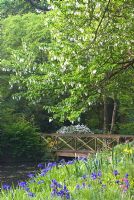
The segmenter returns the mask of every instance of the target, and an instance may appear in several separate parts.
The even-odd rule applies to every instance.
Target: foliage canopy
[[[45,14],[31,13],[21,15],[9,16],[2,20],[2,45],[3,51],[2,55],[1,70],[10,73],[10,86],[17,89],[17,93],[13,96],[19,99],[23,97],[27,98],[30,102],[36,104],[40,102],[48,112],[53,113],[53,118],[58,118],[62,121],[66,120],[73,121],[77,120],[81,114],[98,102],[102,102],[104,96],[118,99],[123,106],[127,98],[127,104],[133,107],[134,93],[134,70],[133,66],[134,62],[133,53],[133,0],[102,0],[96,1],[90,0],[77,1],[73,0],[55,1],[50,1],[46,2],[51,6],[51,10]]]

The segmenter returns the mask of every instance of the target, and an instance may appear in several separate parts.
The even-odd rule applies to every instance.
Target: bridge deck
[[[89,156],[91,152],[87,151],[81,151],[83,150],[79,151],[67,150],[62,151],[64,150],[57,150],[56,152],[56,156],[59,157],[88,157]]]

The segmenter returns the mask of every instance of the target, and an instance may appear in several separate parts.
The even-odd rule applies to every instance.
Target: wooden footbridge
[[[59,157],[86,157],[93,153],[104,150],[108,149],[112,149],[112,147],[118,144],[123,143],[127,143],[133,141],[134,141],[134,135],[123,135],[103,134],[76,134],[72,135],[68,134],[65,135],[61,134],[42,134],[41,136],[47,144],[47,145],[50,149],[52,153],[53,152]]]

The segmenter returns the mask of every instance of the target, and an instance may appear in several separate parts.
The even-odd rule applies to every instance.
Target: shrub
[[[130,123],[119,124],[120,129],[120,133],[124,135],[126,134],[129,135],[127,134],[133,135],[134,133],[134,123],[132,122],[128,122]]]
[[[29,122],[25,119],[21,117],[15,121],[11,123],[6,124],[6,125],[3,129],[2,133],[0,135],[0,156],[1,158],[17,160],[23,161],[24,160],[39,160],[44,155],[45,151],[45,146],[43,142],[40,137],[40,136],[37,132],[36,128]]]
[[[68,126],[64,126],[60,128],[57,132],[57,133],[62,134],[93,134],[93,132],[87,127],[83,125],[81,125],[77,124],[79,125],[76,125],[72,126],[74,125]]]

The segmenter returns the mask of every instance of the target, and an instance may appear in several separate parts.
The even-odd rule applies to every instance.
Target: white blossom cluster
[[[82,125],[78,124],[78,125],[64,126],[59,129],[56,133],[63,134],[93,134],[93,133],[89,128],[84,125]]]

